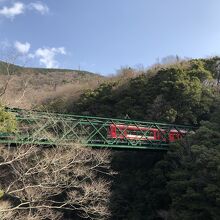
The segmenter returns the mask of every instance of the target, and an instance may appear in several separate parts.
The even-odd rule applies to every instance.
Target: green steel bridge
[[[12,133],[0,133],[0,143],[5,144],[17,144],[15,145],[24,144],[29,144],[49,146],[70,144],[77,142],[83,145],[99,148],[105,147],[109,148],[140,149],[163,150],[167,150],[169,144],[183,137],[194,130],[194,128],[190,126],[177,125],[173,124],[159,123],[140,121],[97,117],[74,115],[32,111],[17,109],[13,109],[7,108],[8,111],[15,115],[18,125],[17,131]]]

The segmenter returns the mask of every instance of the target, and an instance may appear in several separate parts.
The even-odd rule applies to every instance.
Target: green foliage
[[[29,72],[30,71],[36,73],[41,73],[45,74],[59,72],[66,73],[70,73],[77,74],[81,76],[94,75],[99,75],[91,72],[80,70],[63,69],[47,68],[26,68],[16,65],[6,62],[0,61],[0,74],[8,74],[8,70],[11,75],[12,75],[20,74],[25,72]]]
[[[200,81],[204,82],[203,81],[212,79],[213,77],[211,72],[205,68],[205,62],[201,60],[193,60],[189,63],[191,64],[189,71],[189,74],[200,79]]]
[[[114,180],[112,188],[112,194],[110,204],[112,211],[112,218],[110,219],[137,220],[135,219],[142,220],[150,219],[153,215],[152,210],[154,210],[152,205],[154,205],[159,201],[156,196],[160,197],[162,195],[156,194],[154,198],[150,195],[151,189],[149,185],[151,177],[151,175],[148,170],[154,167],[155,162],[163,157],[163,153],[158,152],[154,152],[150,153],[145,151],[145,152],[129,152],[116,152],[113,157],[112,166],[114,170],[118,171],[118,175]],[[167,197],[163,197],[164,199],[164,203],[166,203]]]
[[[1,61],[0,62],[0,75],[8,75],[10,72],[10,74],[14,74],[16,72],[20,72],[22,68],[16,65]]]
[[[0,189],[0,200],[4,195],[4,191]]]
[[[211,88],[204,86],[203,81],[212,79],[212,74],[205,68],[202,62],[191,61],[191,68],[178,66],[158,70],[157,74],[149,76],[145,74],[130,79],[120,86],[117,83],[103,84],[98,88],[93,91],[89,90],[83,94],[78,102],[71,108],[67,111],[83,114],[85,113],[93,115],[113,117],[123,117],[127,115],[134,119],[157,120],[168,122],[185,123],[196,124],[209,113],[210,107],[213,101],[213,96]]]
[[[201,59],[201,60],[204,64],[205,68],[211,72],[213,77],[213,78],[217,78],[218,72],[219,71],[216,71],[218,66],[219,66],[220,57],[214,56],[216,57],[213,57],[209,59]]]
[[[97,115],[97,112],[99,116],[105,116],[110,112],[111,112],[112,105],[114,102],[113,96],[111,94],[115,85],[115,83],[109,83],[111,84],[103,83],[105,84],[101,84],[97,89],[93,90],[88,90],[81,96],[80,101],[77,105],[73,106],[75,107],[74,111],[83,114]]]
[[[12,113],[6,112],[3,106],[0,106],[0,132],[15,132],[17,128],[17,122],[14,115]]]
[[[202,86],[202,82],[196,77],[191,75],[187,70],[176,68],[169,69],[164,69],[160,70],[156,76],[150,79],[148,87],[148,94],[152,94],[152,100],[158,100],[157,97],[161,97],[162,103],[161,103],[155,107],[155,102],[149,108],[149,112],[160,112],[159,117],[164,121],[184,123],[197,123],[198,119],[202,115],[206,113],[204,106],[206,105],[210,105],[212,100],[210,91]],[[153,114],[151,119],[155,119],[159,116]],[[204,96],[207,98],[204,101]]]
[[[198,131],[187,140],[177,144],[170,146],[170,149],[165,157],[165,159],[157,163],[151,174],[151,182],[153,193],[162,194],[166,192],[170,201],[167,207],[165,207],[170,219],[180,220],[203,219],[210,219],[215,220],[219,219],[220,213],[220,143],[220,103],[218,109],[216,110],[209,122],[203,122]],[[157,197],[156,209],[159,210],[164,209],[163,198]],[[163,178],[163,183],[161,183],[157,180]]]
[[[204,60],[192,60],[176,65],[170,65],[165,68],[159,67],[150,70],[146,73],[134,78],[129,78],[122,83],[120,82],[103,84],[95,90],[87,90],[80,98],[77,103],[72,104],[67,110],[68,112],[81,114],[102,116],[107,117],[118,117],[122,118],[128,115],[131,119],[162,121],[174,123],[193,124],[202,126],[188,140],[172,145],[166,155],[150,152],[122,152],[113,154],[112,167],[119,173],[113,182],[111,201],[112,219],[121,220],[158,220],[165,219],[174,220],[209,219],[216,220],[220,218],[220,174],[219,170],[220,166],[220,108],[213,89],[209,84],[216,76],[216,62],[219,58]]]
[[[195,124],[202,124],[201,128],[190,138],[189,142],[173,145],[164,159],[156,157],[155,154],[147,152],[147,156],[141,152],[130,156],[122,152],[121,156],[124,160],[115,156],[113,163],[113,167],[119,173],[113,185],[112,190],[111,206],[112,212],[112,219],[127,220],[134,220],[138,219],[142,220],[171,219],[171,220],[212,219],[217,220],[220,215],[218,212],[219,206],[220,185],[217,169],[220,165],[220,154],[218,148],[220,141],[217,129],[217,124],[220,124],[220,113],[213,113],[214,109],[215,96],[212,87],[206,86],[206,82],[212,79],[215,75],[205,61],[197,60],[192,60],[186,65],[173,65],[169,67],[157,69],[153,75],[150,70],[150,75],[143,74],[135,78],[129,79],[122,84],[104,84],[95,90],[89,90],[82,95],[81,99],[68,111],[83,114],[87,114],[109,117],[123,117],[127,115],[131,118],[135,119],[161,121],[176,123]],[[209,119],[212,113],[212,121],[207,122],[201,121]],[[160,161],[154,165],[156,160]]]
[[[56,112],[60,112],[64,113],[68,110],[66,110],[66,106],[68,102],[66,98],[64,97],[58,97],[55,99],[53,99],[49,101],[50,100],[47,100],[47,104],[45,105],[38,106],[38,107],[34,109],[40,111]]]
[[[126,154],[122,154],[120,159],[115,158],[119,171],[119,176],[113,188],[112,205],[113,219],[126,219],[131,220],[135,219],[146,220],[166,219],[175,220],[189,220],[194,219],[211,220],[215,220],[219,219],[220,213],[220,124],[220,103],[216,100],[212,110],[212,114],[210,120],[201,122],[201,127],[187,139],[175,144],[171,145],[169,151],[162,159],[149,152],[145,154],[132,153],[130,157]],[[156,164],[153,163],[158,160]]]

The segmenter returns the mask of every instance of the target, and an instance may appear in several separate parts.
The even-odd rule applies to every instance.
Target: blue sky
[[[114,73],[123,66],[129,66],[133,67],[140,64],[146,67],[152,65],[158,59],[171,55],[178,55],[182,57],[189,57],[193,58],[220,55],[220,0],[61,0],[47,0],[41,1],[29,0],[0,0],[0,45],[2,53],[6,51],[13,51],[20,56],[15,60],[19,64],[25,61],[25,66],[42,67],[52,67],[76,69],[80,68],[86,70],[104,74]]]

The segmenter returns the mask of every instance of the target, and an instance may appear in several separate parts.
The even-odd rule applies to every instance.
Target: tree
[[[91,148],[81,146],[77,143],[73,143],[67,145],[53,146],[46,148],[32,144],[22,144],[16,147],[0,145],[0,219],[16,219],[20,220],[27,219],[39,220],[44,219],[63,219],[68,213],[74,219],[82,218],[93,219],[106,219],[110,214],[108,207],[108,200],[110,192],[110,179],[109,177],[112,173],[110,167],[110,153],[106,150],[95,150]],[[50,137],[49,130],[44,132]],[[54,120],[50,118],[46,120]]]
[[[1,77],[0,88],[0,102],[4,104],[5,105],[16,105],[17,108],[19,105],[27,107],[25,101],[26,96],[31,89],[32,86],[30,82],[33,78],[31,74],[27,74],[23,77],[19,77],[17,76],[23,72],[23,67],[15,65],[14,66],[15,60],[20,56],[13,51],[11,51],[6,58],[2,58],[4,59],[4,61],[0,61],[0,73]],[[25,71],[29,73],[32,72],[30,71],[32,70]],[[19,84],[14,83],[19,81]],[[11,54],[15,53],[15,55],[14,56]]]
[[[106,219],[109,214],[108,205],[109,189],[110,183],[101,176],[110,174],[109,167],[109,153],[104,150],[97,151],[74,144],[70,146],[60,146],[48,149],[44,149],[34,146],[29,146],[23,145],[17,148],[7,148],[3,146],[0,147],[1,154],[0,161],[0,184],[1,192],[4,192],[0,205],[0,213],[1,219],[52,219],[50,220],[59,219],[64,215],[65,211],[69,211],[72,215],[76,215],[91,219]]]
[[[211,120],[208,122],[203,122],[202,125],[193,137],[190,138],[188,143],[184,143],[183,147],[177,145],[178,148],[174,148],[168,155],[169,160],[174,164],[175,164],[175,169],[171,170],[169,174],[169,179],[167,187],[169,191],[172,201],[171,208],[176,219],[211,219],[215,220],[219,219],[220,213],[220,175],[219,171],[220,163],[220,116],[220,105],[218,102],[217,108],[213,114]],[[176,155],[181,155],[178,162]],[[171,160],[170,155],[173,159]]]
[[[92,115],[116,117],[122,117],[127,114],[132,118],[135,119],[157,120],[165,122],[193,124],[198,124],[200,120],[206,116],[209,112],[210,107],[213,101],[213,96],[212,89],[204,85],[204,82],[210,80],[212,76],[211,72],[205,68],[203,62],[193,61],[186,66],[177,65],[164,68],[160,68],[154,75],[143,74],[136,77],[125,80],[121,83],[107,83],[100,85],[97,89],[88,91],[81,95],[80,99],[75,104],[73,108],[68,110],[71,112],[78,113],[85,112]]]
[[[220,111],[220,104],[218,103],[210,121],[202,122],[202,126],[190,137],[178,143],[171,145],[167,154],[163,160],[159,161],[151,172],[152,182],[151,180],[148,196],[153,202],[152,210],[154,213],[154,217],[158,216],[161,212],[166,214],[166,218],[162,219],[189,220],[194,219],[215,220],[219,219],[220,213],[220,175],[219,171],[220,163]]]
[[[17,128],[17,122],[14,115],[13,114],[6,111],[5,112],[5,108],[1,105],[0,106],[0,132],[15,132]]]

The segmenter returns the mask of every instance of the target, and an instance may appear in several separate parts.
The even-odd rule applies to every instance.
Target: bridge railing
[[[47,145],[70,144],[73,142],[78,142],[84,145],[95,147],[125,148],[138,149],[155,149],[166,150],[169,144],[183,137],[194,130],[189,126],[139,121],[123,119],[119,119],[96,117],[75,115],[61,114],[42,112],[30,111],[15,109],[7,109],[15,115],[18,122],[18,130],[14,133],[0,133],[0,143],[30,144]]]

